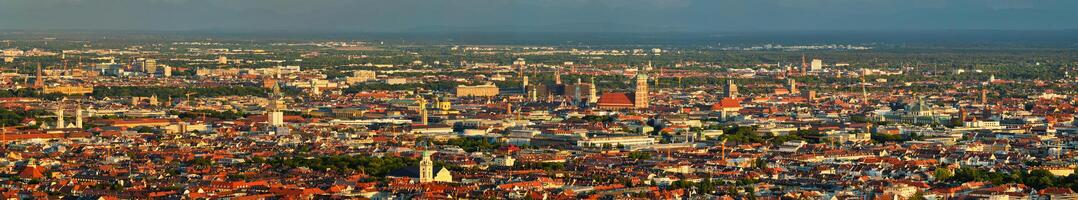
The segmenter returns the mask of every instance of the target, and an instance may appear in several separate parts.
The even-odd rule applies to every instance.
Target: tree
[[[21,120],[25,118],[26,116],[17,112],[9,110],[4,109],[0,109],[0,125],[7,126],[13,126],[21,124]]]
[[[1038,170],[1011,172],[991,172],[980,169],[965,167],[956,169],[953,176],[947,179],[942,181],[954,183],[961,183],[973,181],[986,181],[995,184],[1020,183],[1038,189],[1043,189],[1049,187],[1065,187],[1073,189],[1078,189],[1078,175],[1072,175],[1064,177],[1060,176],[1055,176],[1046,170]]]
[[[646,160],[651,158],[651,154],[647,152],[643,152],[638,151],[634,152],[631,152],[628,156],[628,158],[636,160]]]
[[[908,199],[910,200],[926,200],[922,191],[919,191],[917,192]]]
[[[951,170],[941,167],[940,167],[935,170],[935,176],[934,174],[935,180],[944,180],[948,179],[954,175],[954,174]]]
[[[767,167],[767,162],[762,158],[756,158],[758,159],[754,160],[753,167],[759,169],[763,169]]]
[[[741,143],[760,143],[765,141],[765,139],[757,134],[756,133],[757,128],[754,126],[745,127],[743,126],[735,126],[728,128],[724,129],[725,134],[720,136],[730,141],[733,141]]]
[[[473,138],[465,137],[463,138],[458,138],[449,140],[445,142],[439,143],[443,145],[452,145],[457,146],[463,149],[467,152],[471,152],[492,150],[496,149],[501,148],[504,144],[496,142],[492,142],[481,138]]]

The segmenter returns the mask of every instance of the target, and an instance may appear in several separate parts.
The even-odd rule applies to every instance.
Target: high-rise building
[[[573,103],[578,105],[583,104],[581,89],[582,84],[582,80],[578,78],[577,83],[573,88],[574,89],[573,98]]]
[[[811,71],[818,71],[823,69],[823,61],[819,59],[813,59],[811,63],[810,70]]]
[[[788,78],[787,81],[787,88],[790,94],[794,94],[799,93],[797,86],[796,80],[791,78]]]
[[[801,69],[800,73],[802,74],[806,74],[807,73],[807,69],[809,68],[805,54],[802,54],[802,62]]]
[[[517,60],[513,61],[512,66],[514,68],[518,70],[518,75],[520,76],[524,76],[526,64],[527,64],[525,60],[522,58],[518,58]]]
[[[61,73],[69,73],[68,66],[67,67],[67,62],[65,54],[61,54],[61,57],[62,69]]]
[[[640,109],[645,109],[649,107],[648,80],[648,76],[642,72],[639,72],[636,77],[635,86],[634,101],[634,107]]]
[[[144,59],[142,64],[143,70],[144,73],[151,74],[157,73],[158,67],[157,63],[155,59]]]
[[[170,66],[162,66],[161,69],[161,73],[163,77],[171,77],[172,75],[172,70]]]

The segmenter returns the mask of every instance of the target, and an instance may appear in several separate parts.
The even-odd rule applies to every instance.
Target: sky
[[[229,31],[366,32],[675,32],[796,31],[929,30],[1053,30],[1078,28],[1078,1],[1074,0],[0,0],[0,30],[133,30],[156,31]]]

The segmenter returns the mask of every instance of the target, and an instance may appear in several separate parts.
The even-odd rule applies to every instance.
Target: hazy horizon
[[[823,0],[815,1],[781,0],[733,1],[723,0],[467,0],[445,1],[415,0],[386,1],[370,0],[328,0],[306,1],[269,0],[0,0],[0,27],[5,30],[188,31],[254,32],[259,31],[326,32],[648,32],[867,31],[997,30],[1078,30],[1078,18],[1078,13],[1068,10],[1078,6],[1078,1],[1056,0],[962,0],[946,1],[924,0]]]

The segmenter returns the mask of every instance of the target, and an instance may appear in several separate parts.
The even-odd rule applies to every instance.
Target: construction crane
[[[728,138],[724,138],[720,144],[721,144],[721,158],[725,163],[726,157],[726,145]]]
[[[867,74],[867,69],[866,71],[863,67],[861,71],[862,71],[860,79],[861,79],[862,99],[862,104],[867,105],[868,101],[868,96],[866,88],[867,83],[865,79],[865,77]]]
[[[193,105],[192,104],[191,97],[191,95],[196,94],[198,93],[192,92],[187,92],[189,93],[185,93],[186,98],[186,102],[187,101],[189,106]]]

